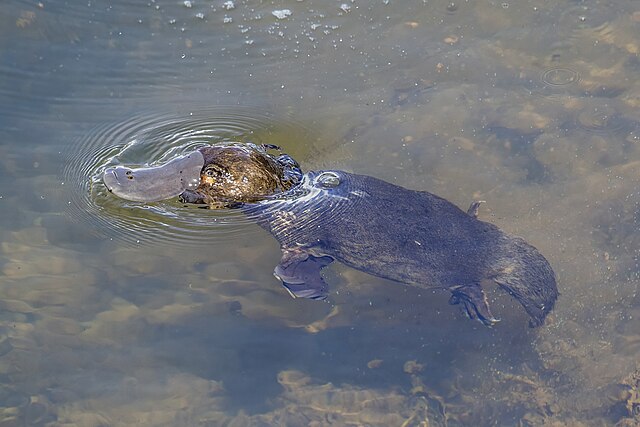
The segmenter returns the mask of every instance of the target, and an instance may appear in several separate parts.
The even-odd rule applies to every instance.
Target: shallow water
[[[0,425],[38,425],[634,425],[640,421],[640,313],[638,248],[640,141],[640,6],[634,1],[501,2],[431,1],[214,1],[82,2],[9,0],[0,3]],[[560,298],[546,325],[532,331],[521,308],[500,291],[491,294],[492,306],[503,321],[491,330],[464,318],[444,293],[404,287],[335,264],[326,274],[332,290],[330,303],[291,299],[271,274],[280,257],[276,241],[237,213],[185,209],[175,202],[144,205],[113,200],[91,177],[115,155],[130,163],[210,142],[230,139],[280,145],[306,169],[337,168],[376,176],[407,187],[432,191],[465,208],[472,199],[486,200],[479,217],[527,239],[547,257],[558,275]],[[128,143],[137,149],[120,155]]]

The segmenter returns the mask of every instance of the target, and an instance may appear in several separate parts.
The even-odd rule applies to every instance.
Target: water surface
[[[64,2],[7,0],[0,5],[0,415],[2,425],[382,425],[633,425],[640,420],[638,249],[640,141],[640,6],[634,1],[522,1],[518,2],[250,0]],[[279,144],[306,169],[334,168],[372,175],[411,188],[429,190],[465,208],[474,199],[486,200],[479,217],[527,239],[547,257],[557,273],[561,296],[545,327],[530,331],[524,311],[499,290],[489,297],[502,322],[491,330],[465,318],[442,293],[401,286],[335,264],[326,272],[332,291],[329,303],[291,299],[271,274],[281,255],[274,239],[236,213],[186,209],[174,201],[145,205],[112,200],[92,177],[114,157],[134,163],[224,139]]]

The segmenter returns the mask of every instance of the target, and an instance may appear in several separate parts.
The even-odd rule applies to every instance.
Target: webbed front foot
[[[205,196],[196,191],[190,190],[184,190],[179,196],[179,200],[181,203],[198,204],[205,204]]]
[[[283,255],[281,260],[274,270],[275,277],[279,279],[292,297],[296,297],[314,299],[325,300],[328,295],[328,287],[320,274],[320,270],[332,262],[333,258],[326,256],[317,257],[301,250],[283,250]]]
[[[474,283],[475,284],[458,286],[452,289],[452,295],[449,301],[449,303],[453,305],[462,304],[465,314],[471,319],[475,319],[481,322],[486,326],[492,326],[501,320],[494,317],[490,310],[486,296],[481,286]]]

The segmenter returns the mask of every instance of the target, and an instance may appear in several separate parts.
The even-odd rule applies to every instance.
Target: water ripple
[[[99,234],[123,240],[131,244],[165,242],[184,245],[207,244],[213,239],[233,238],[239,233],[247,233],[251,228],[246,228],[246,223],[253,223],[238,211],[200,209],[171,200],[151,203],[133,202],[117,198],[107,191],[101,180],[102,173],[106,167],[121,165],[136,167],[161,164],[170,159],[203,146],[228,141],[240,141],[262,143],[274,143],[268,135],[279,135],[282,128],[295,128],[300,134],[300,125],[292,121],[277,118],[258,108],[219,107],[181,115],[174,114],[137,116],[121,123],[100,126],[79,140],[71,148],[70,159],[64,171],[66,182],[73,187],[68,213],[77,220],[91,224]]]
[[[590,106],[579,111],[576,117],[576,121],[579,127],[587,131],[598,133],[614,133],[621,130],[625,130],[628,126],[627,120],[617,112],[615,108],[607,105],[600,105],[596,106]]]
[[[542,80],[544,84],[551,86],[565,86],[574,83],[578,82],[580,79],[579,73],[569,68],[556,67],[546,70],[542,75]]]

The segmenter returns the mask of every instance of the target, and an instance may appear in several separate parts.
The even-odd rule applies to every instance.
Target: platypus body
[[[339,171],[322,171],[305,173],[300,185],[289,192],[259,203],[242,205],[242,209],[278,240],[283,252],[281,262],[275,269],[275,274],[293,296],[325,300],[329,289],[320,274],[321,269],[336,260],[356,269],[384,278],[425,288],[440,288],[452,291],[451,304],[462,304],[467,314],[488,326],[497,322],[491,312],[482,286],[490,282],[495,282],[521,303],[531,318],[530,327],[540,326],[553,307],[558,295],[554,272],[545,258],[533,247],[520,238],[509,236],[494,225],[477,219],[477,203],[467,213],[446,200],[431,193],[406,189],[372,177]]]

